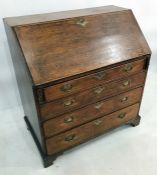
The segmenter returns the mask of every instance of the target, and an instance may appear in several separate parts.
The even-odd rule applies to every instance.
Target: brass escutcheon
[[[103,122],[101,121],[103,120],[99,119],[95,121],[94,120],[94,124],[97,126],[101,124]]]
[[[72,85],[70,84],[63,84],[65,85],[61,86],[61,89],[60,87],[61,91],[66,92],[68,92],[72,89]]]
[[[99,94],[106,88],[104,87],[100,87],[102,86],[95,88],[94,92],[98,94]]]
[[[64,119],[64,123],[69,123],[73,122],[73,118],[74,119],[71,115],[70,117]]]
[[[128,64],[124,66],[123,70],[124,72],[128,72],[132,70],[133,68],[132,64]]]
[[[125,86],[125,87],[129,85],[130,85],[130,80],[127,80],[123,82],[123,86]]]
[[[97,73],[94,77],[98,80],[102,80],[106,75],[106,73],[104,72],[101,72]]]
[[[121,113],[118,117],[118,118],[123,119],[126,115],[126,113]]]
[[[128,100],[128,97],[123,97],[121,100],[121,102],[124,102]]]
[[[74,99],[68,99],[64,100],[63,104],[64,104],[65,107],[71,106],[75,101]]]
[[[68,136],[67,136],[63,139],[66,141],[72,141],[75,137],[77,135],[73,134]]]
[[[95,106],[96,109],[100,109],[102,107],[103,103],[104,102],[98,102],[100,103],[96,103]]]
[[[88,22],[83,18],[81,18],[77,20],[76,23],[76,24],[81,26],[84,27],[85,27]]]

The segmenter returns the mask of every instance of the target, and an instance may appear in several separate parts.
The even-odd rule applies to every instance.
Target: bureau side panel
[[[44,147],[44,143],[42,139],[42,133],[40,129],[40,126],[38,116],[37,108],[35,103],[35,99],[33,85],[32,80],[26,65],[23,54],[19,45],[15,34],[13,28],[12,28],[9,26],[8,25],[4,19],[4,22],[5,28],[7,35],[7,37],[10,49],[12,60],[16,76],[16,78],[19,90],[22,103],[25,115],[27,116],[29,120],[39,142],[44,152],[45,148]]]

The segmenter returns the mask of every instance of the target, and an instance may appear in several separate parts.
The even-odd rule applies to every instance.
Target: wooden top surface
[[[80,16],[84,16],[82,17],[69,18],[63,20],[62,12],[58,13],[52,18],[52,22],[46,19],[47,23],[42,23],[30,25],[18,26],[13,27],[15,30],[22,49],[35,86],[36,85],[40,85],[72,76],[100,68],[143,55],[150,54],[150,50],[143,36],[131,11],[129,10],[124,10],[110,6],[106,8],[102,7],[100,9],[96,7],[96,11],[87,9],[88,13],[87,14],[85,8]],[[20,24],[17,19],[16,20],[15,24]],[[80,26],[80,20],[83,21]],[[109,14],[105,11],[111,12]],[[95,15],[97,10],[98,14]]]
[[[82,9],[72,10],[64,11],[60,12],[56,12],[43,14],[30,15],[26,16],[12,17],[8,17],[4,19],[7,23],[8,25],[13,27],[19,25],[23,25],[39,23],[46,22],[50,21],[63,19],[76,17],[79,16],[93,15],[96,14],[107,13],[111,12],[127,10],[126,8],[119,7],[111,5],[107,6],[98,7]]]

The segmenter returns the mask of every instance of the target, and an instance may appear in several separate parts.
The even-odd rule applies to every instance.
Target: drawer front
[[[54,117],[65,113],[87,105],[109,97],[126,91],[135,87],[143,85],[145,78],[145,72],[142,72],[142,73],[119,80],[104,84],[104,85],[88,90],[82,92],[69,97],[57,100],[40,106],[41,118],[45,119],[49,119]]]
[[[140,101],[142,93],[143,87],[142,89],[141,87],[128,92],[127,92],[111,98],[107,100],[96,103],[88,106],[76,111],[61,116],[44,122],[43,126],[45,135],[45,137],[50,137],[54,135],[64,131],[72,128],[90,121],[95,119],[101,116],[108,114],[112,112],[123,108],[136,103]]]
[[[128,107],[113,113],[109,115],[103,116],[105,117],[100,118],[76,128],[59,135],[48,139],[46,140],[47,154],[50,155],[69,148],[86,140],[96,136],[106,131],[125,123],[131,120],[136,118],[138,113],[139,108],[139,104],[135,104],[135,105]]]
[[[44,91],[45,100],[48,102],[55,99],[68,96],[77,92],[88,89],[101,84],[107,81],[109,81],[117,79],[130,75],[134,74],[141,71],[144,67],[145,63],[145,59],[140,59],[140,60],[118,66],[115,67],[111,69],[107,69],[103,71],[89,75],[84,77],[69,81],[45,88]]]

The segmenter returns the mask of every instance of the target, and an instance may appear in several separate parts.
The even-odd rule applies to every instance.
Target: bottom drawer
[[[71,130],[64,133],[48,139],[46,140],[47,154],[49,155],[62,151],[80,143],[85,141],[85,140],[89,139],[106,131],[118,126],[131,120],[137,117],[138,112],[139,108],[139,104],[135,104],[135,105],[130,106],[121,110],[115,112],[100,118],[88,123],[76,128]]]

